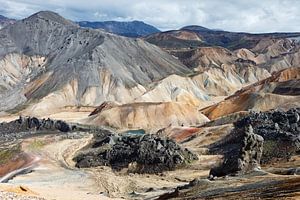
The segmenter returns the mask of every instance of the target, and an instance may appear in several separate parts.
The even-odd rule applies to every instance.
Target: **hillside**
[[[255,47],[260,40],[265,39],[273,39],[294,38],[299,37],[300,33],[270,33],[254,34],[239,32],[231,32],[227,31],[210,29],[200,26],[186,26],[179,30],[172,30],[164,32],[156,33],[145,37],[145,40],[164,48],[168,49],[177,46],[177,47],[192,48],[204,46],[219,46],[233,50],[242,48],[246,48],[250,49]],[[175,34],[182,34],[187,32],[198,35],[198,37],[202,38],[202,43],[193,43],[193,38],[182,38],[180,39],[172,37]],[[161,40],[162,37],[165,40]]]
[[[282,70],[276,73],[272,74],[272,76],[264,80],[255,83],[243,88],[219,103],[216,104],[203,109],[200,111],[204,114],[210,119],[214,119],[242,111],[247,111],[251,110],[258,111],[267,111],[273,109],[281,108],[286,110],[294,107],[298,107],[300,99],[298,89],[299,91],[300,67],[295,67]]]
[[[123,103],[128,102],[145,91],[143,86],[172,74],[184,75],[191,71],[171,56],[157,47],[139,39],[131,39],[117,36],[103,31],[81,28],[77,25],[53,12],[44,11],[33,15],[12,25],[6,27],[0,31],[0,55],[2,66],[2,73],[6,74],[1,81],[1,111],[8,110],[24,104],[33,105],[29,102],[35,102],[34,108],[28,108],[36,113],[43,112],[69,105],[77,106],[92,105],[98,105],[105,100],[111,100]]]
[[[161,31],[159,30],[153,26],[152,26],[141,21],[134,21],[126,22],[112,21],[94,22],[85,21],[81,21],[76,23],[82,27],[87,27],[97,29],[102,29],[109,32],[114,33],[118,35],[129,37],[139,37],[148,35],[159,32]]]
[[[11,19],[6,17],[2,15],[0,15],[0,29],[10,24],[12,24],[16,22],[16,20],[15,19]]]

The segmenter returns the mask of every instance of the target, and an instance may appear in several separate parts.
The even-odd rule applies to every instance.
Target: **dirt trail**
[[[36,137],[27,139],[23,142],[22,149],[26,152],[41,158],[37,166],[32,166],[32,173],[20,174],[7,183],[12,186],[20,185],[25,186],[36,192],[40,196],[47,199],[68,200],[75,200],[88,199],[92,200],[101,198],[102,199],[109,199],[106,197],[99,194],[94,180],[88,172],[74,168],[74,163],[72,163],[72,157],[75,152],[87,144],[91,137],[92,136],[86,136],[81,139],[62,139],[61,136],[44,136],[40,137]]]
[[[126,170],[119,172],[112,171],[110,167],[101,167],[86,169],[82,169],[74,168],[75,164],[72,160],[74,154],[91,140],[92,135],[86,135],[80,139],[67,139],[62,136],[57,136],[50,135],[44,136],[34,137],[24,140],[22,144],[22,148],[25,152],[40,158],[38,165],[33,167],[33,172],[25,174],[20,174],[5,184],[13,187],[22,186],[27,187],[45,199],[70,200],[75,200],[90,199],[88,200],[101,199],[121,198],[130,199],[142,199],[151,198],[172,190],[178,186],[183,185],[198,177],[207,177],[208,173],[208,167],[201,165],[202,159],[195,162],[187,168],[179,169],[175,171],[165,172],[157,175],[139,174],[128,174]]]

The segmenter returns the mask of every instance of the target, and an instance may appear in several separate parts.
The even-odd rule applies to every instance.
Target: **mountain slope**
[[[78,22],[78,24],[82,27],[87,27],[97,29],[103,29],[109,32],[124,36],[131,37],[139,37],[144,36],[155,33],[160,32],[160,30],[159,30],[153,26],[152,26],[141,21],[122,22],[114,21],[94,22],[85,21]]]
[[[209,121],[204,115],[197,111],[197,110],[194,106],[184,103],[171,102],[159,103],[152,103],[147,102],[143,103],[138,103],[119,105],[113,105],[105,109],[100,110],[99,112],[95,113],[88,118],[83,120],[84,123],[94,125],[100,125],[107,126],[119,129],[136,129],[153,130],[157,131],[158,129],[166,127],[170,125],[180,126],[185,125],[187,126],[201,124]]]
[[[300,33],[279,33],[259,34],[237,33],[233,33],[221,31],[216,31],[199,27],[192,26],[177,31],[170,31],[151,35],[146,37],[145,40],[157,45],[164,49],[177,58],[184,64],[194,71],[201,72],[213,69],[219,69],[221,74],[223,72],[222,68],[226,67],[236,71],[241,68],[252,68],[251,72],[246,75],[254,82],[253,75],[257,70],[255,69],[264,69],[271,73],[287,68],[300,65],[300,47],[299,43],[294,36]],[[239,35],[243,35],[248,41],[252,41],[251,44],[245,44],[243,48],[238,48],[234,50],[220,46],[213,46],[219,44],[211,43],[207,40],[207,35],[213,39],[219,40],[218,39],[219,32],[228,34]],[[239,44],[239,39],[233,40]],[[202,39],[198,40],[195,40],[197,37]],[[235,76],[234,78],[239,78]]]
[[[294,38],[300,36],[300,32],[290,33],[270,33],[254,34],[239,32],[232,32],[217,30],[208,29],[200,26],[188,26],[178,30],[174,30],[152,34],[145,37],[145,40],[163,48],[168,49],[176,47],[187,48],[192,48],[206,46],[220,46],[226,48],[230,50],[236,50],[242,48],[252,49],[257,45],[260,40],[265,39],[271,39]],[[201,43],[191,43],[192,38],[187,38],[175,39],[171,36],[175,34],[187,33],[194,34],[203,39]]]
[[[280,108],[288,108],[300,106],[299,105],[300,98],[299,93],[300,67],[294,67],[292,68],[288,68],[272,74],[272,76],[266,79],[262,80],[243,88],[219,103],[216,104],[203,109],[200,111],[204,114],[210,119],[214,119],[234,113],[242,111],[254,110],[257,111],[266,111],[271,109]]]
[[[34,69],[28,74],[22,74],[16,84],[11,87],[3,86],[6,91],[1,94],[1,109],[4,110],[10,109],[29,101],[36,104],[33,110],[49,111],[49,108],[62,107],[68,105],[98,105],[102,102],[108,100],[116,101],[122,103],[129,102],[136,96],[146,91],[143,85],[146,85],[153,81],[161,79],[171,74],[176,74],[183,75],[191,71],[171,56],[157,47],[139,39],[133,39],[121,37],[98,30],[84,29],[52,12],[44,11],[33,15],[12,25],[6,27],[0,31],[0,58],[3,59],[7,56],[14,55],[22,56],[25,55],[31,59],[37,56],[42,58],[43,63],[36,63],[34,67],[27,65],[22,67]],[[12,61],[16,57],[11,57]],[[15,67],[15,69],[20,69],[20,67]],[[10,99],[15,99],[13,103]],[[12,70],[8,73],[14,73]]]
[[[12,24],[16,22],[16,20],[15,19],[11,19],[6,17],[2,15],[0,15],[0,29],[10,24]]]

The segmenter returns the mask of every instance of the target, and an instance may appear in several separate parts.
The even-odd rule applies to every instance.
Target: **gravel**
[[[43,198],[32,196],[17,195],[17,194],[9,192],[6,192],[0,191],[0,199],[3,200],[46,200]]]

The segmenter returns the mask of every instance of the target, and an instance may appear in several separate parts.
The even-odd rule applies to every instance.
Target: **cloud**
[[[71,20],[78,21],[84,20],[93,21],[116,20],[121,21],[140,20],[153,25],[163,30],[173,29],[177,29],[187,25],[199,25],[211,28],[215,28],[232,31],[259,32],[274,32],[278,31],[283,32],[296,31],[300,31],[300,1],[296,0],[205,0],[106,0],[18,0],[0,0],[1,7],[0,14],[19,19],[24,18],[32,14],[41,10],[52,10]]]

